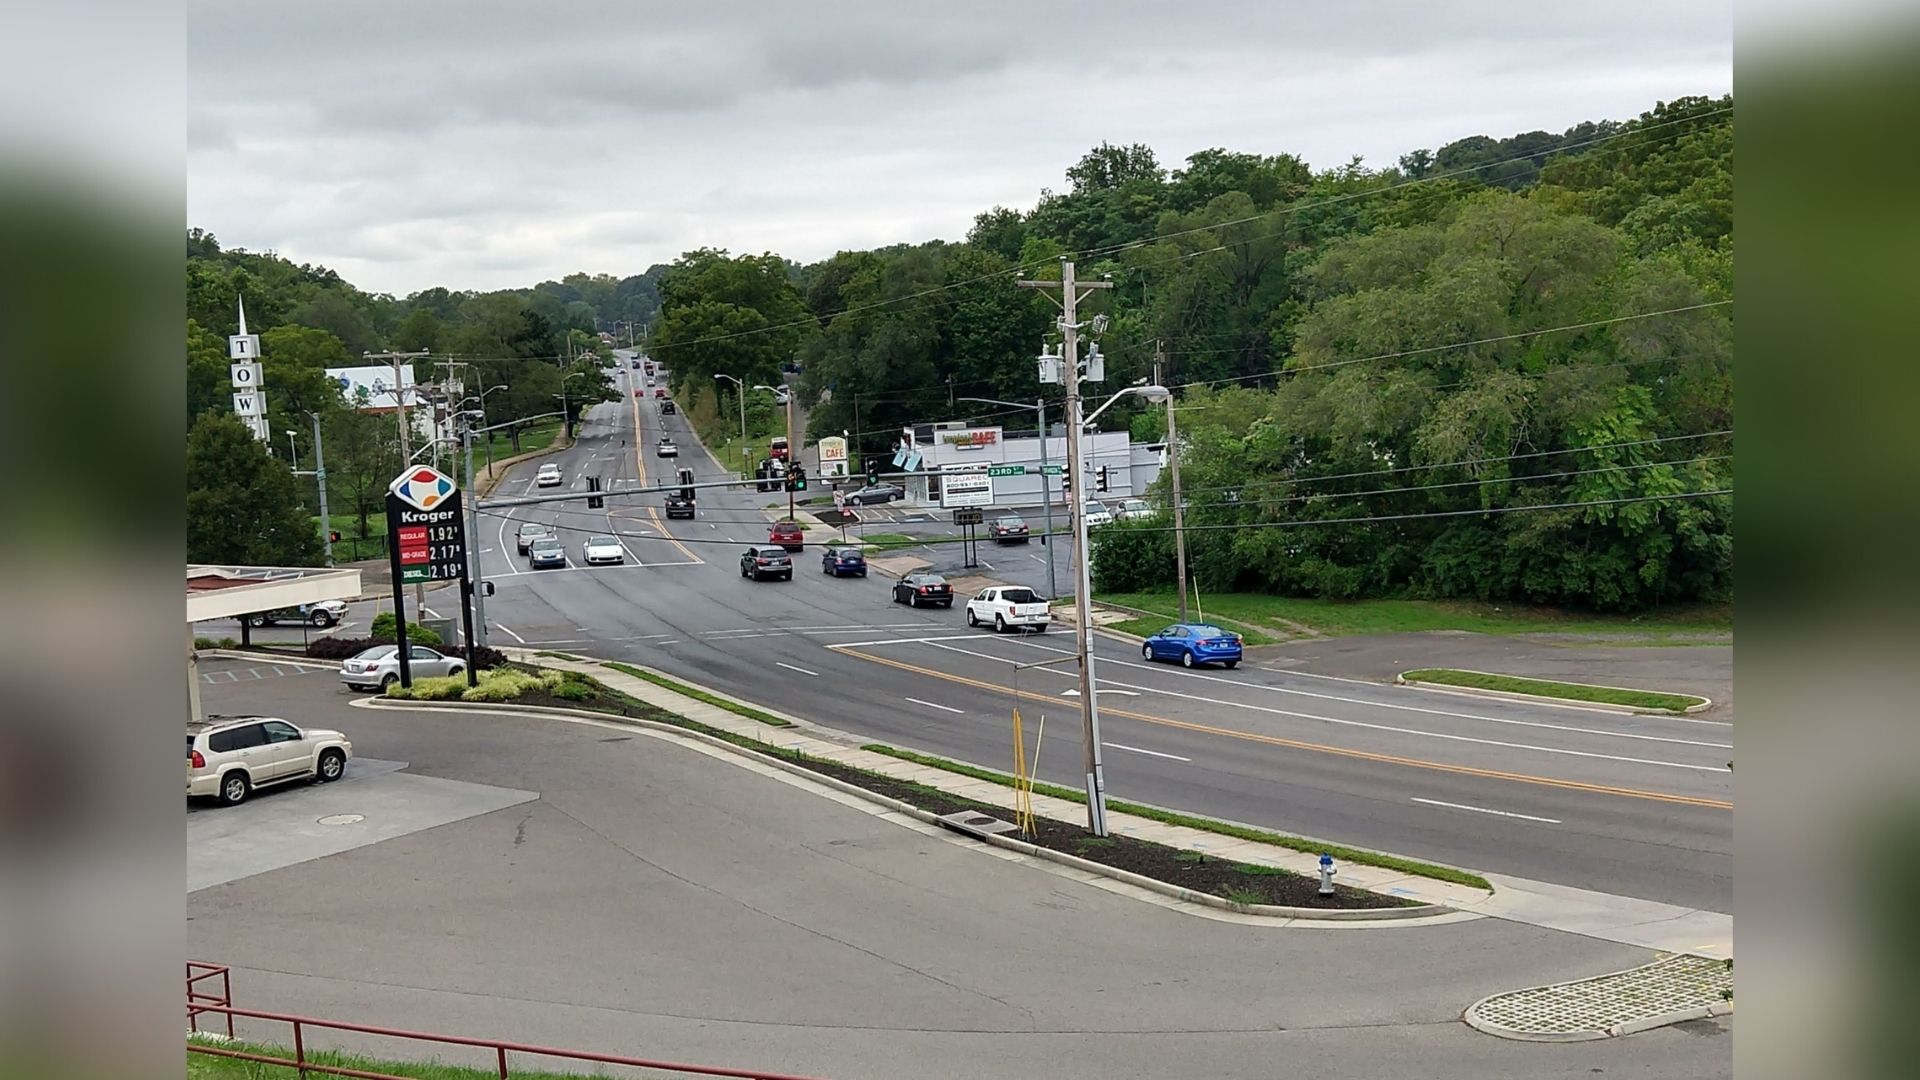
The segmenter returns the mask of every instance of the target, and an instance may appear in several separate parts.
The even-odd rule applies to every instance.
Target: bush
[[[1143,521],[1121,520],[1099,527],[1090,537],[1092,582],[1096,593],[1148,592],[1171,587],[1174,581],[1175,555],[1172,535],[1158,518]]]
[[[597,697],[597,690],[590,682],[579,678],[569,678],[562,681],[551,691],[555,697],[570,701],[587,701]]]
[[[397,639],[397,621],[392,612],[380,612],[372,621],[370,632],[376,643],[394,643]],[[439,646],[443,644],[443,640],[437,632],[409,621],[407,629],[409,643],[428,646]]]
[[[225,637],[218,640],[204,637],[195,637],[193,644],[194,650],[219,649],[234,649],[238,647],[238,642],[233,637]]]
[[[456,699],[467,689],[466,676],[462,675],[414,679],[411,689],[404,688],[398,683],[389,686],[386,693],[388,697],[405,699],[439,701]]]
[[[319,659],[342,660],[348,658],[382,643],[372,638],[319,637],[310,641],[306,650],[308,656]]]
[[[497,669],[482,673],[478,685],[462,690],[461,700],[477,702],[508,702],[541,685],[542,680],[539,676],[514,669]]]
[[[476,671],[486,671],[507,665],[509,661],[505,654],[499,650],[489,646],[475,645],[472,664]]]

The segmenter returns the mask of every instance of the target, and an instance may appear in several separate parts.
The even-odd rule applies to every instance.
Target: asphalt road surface
[[[1262,667],[1256,657],[1232,672],[1145,663],[1131,645],[1096,638],[1107,784],[1111,795],[1492,872],[1723,912],[1732,910],[1732,726],[1726,723],[1496,701]],[[650,388],[595,407],[573,448],[552,457],[581,501],[486,511],[475,544],[498,593],[486,603],[492,641],[637,661],[864,737],[991,766],[1010,768],[1009,711],[1018,692],[1029,732],[1044,720],[1040,778],[1081,787],[1080,725],[1071,664],[1015,671],[1016,665],[1060,658],[1072,649],[1069,632],[1002,636],[966,628],[961,609],[914,609],[890,602],[890,578],[828,578],[813,544],[796,555],[793,582],[753,582],[739,576],[738,557],[784,509],[784,496],[745,488],[702,490],[695,520],[666,520],[657,495],[608,499],[604,511],[585,508],[586,476],[598,475],[612,492],[672,479],[683,465],[702,481],[730,476],[702,450],[682,415],[662,416]],[[528,519],[554,525],[571,553],[567,569],[532,571],[514,549],[514,529]],[[1039,548],[983,548],[994,578],[1038,586],[1046,573]],[[619,536],[628,558],[619,567],[581,565],[580,544],[598,532]],[[517,467],[495,490],[496,497],[533,492],[534,462]],[[677,460],[654,456],[663,434],[677,442]]]
[[[1120,895],[887,814],[869,804],[618,724],[539,717],[362,710],[323,672],[215,681],[204,690],[209,711],[275,714],[346,731],[357,755],[341,783],[262,790],[244,804],[188,814],[188,955],[232,966],[235,1001],[245,1007],[441,1032],[856,1080],[929,1075],[1048,1078],[1349,1076],[1694,1078],[1731,1076],[1730,1018],[1581,1044],[1517,1043],[1478,1034],[1460,1021],[1461,1009],[1486,994],[1614,971],[1653,959],[1641,949],[1494,919],[1365,929],[1245,925]],[[492,1067],[479,1052],[337,1036],[308,1029],[306,1043]],[[240,1034],[286,1042],[285,1026],[241,1023]],[[209,674],[254,663],[208,662]]]

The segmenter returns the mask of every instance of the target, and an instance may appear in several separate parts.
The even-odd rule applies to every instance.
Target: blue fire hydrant
[[[1334,861],[1330,854],[1324,853],[1319,857],[1320,879],[1318,894],[1322,896],[1332,896],[1335,892],[1332,881],[1333,875],[1337,872],[1334,866]]]

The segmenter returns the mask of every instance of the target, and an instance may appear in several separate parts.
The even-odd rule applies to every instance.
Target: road
[[[1553,883],[1725,912],[1732,893],[1732,727],[1727,723],[1495,701],[1262,666],[1257,657],[1233,672],[1144,663],[1130,644],[1096,638],[1108,791],[1113,795],[1334,841]],[[633,660],[868,738],[991,766],[1010,767],[1009,710],[1018,695],[1029,732],[1045,721],[1039,773],[1044,780],[1081,787],[1080,720],[1069,665],[1016,671],[1014,665],[1064,657],[1072,647],[1067,634],[1001,636],[966,629],[960,610],[916,610],[889,602],[889,578],[835,579],[821,574],[816,547],[797,555],[795,581],[754,583],[738,576],[738,555],[748,543],[761,542],[781,496],[744,489],[701,490],[697,519],[668,522],[653,495],[588,510],[583,501],[482,512],[479,543],[485,572],[498,586],[487,607],[493,641]],[[703,452],[683,419],[629,394],[590,412],[574,447],[552,458],[577,491],[595,474],[615,493],[689,466],[702,481],[730,476]],[[565,570],[530,571],[512,548],[514,529],[525,519],[553,524],[574,556]],[[591,533],[618,534],[629,555],[626,566],[587,568],[577,565],[580,544]],[[1042,562],[982,546],[988,562],[1033,566],[1034,571],[988,575],[1034,585],[1045,576]],[[494,495],[533,492],[531,462],[512,471]],[[652,456],[662,434],[681,448],[678,461]]]
[[[1730,1077],[1731,1018],[1583,1044],[1519,1043],[1478,1034],[1460,1021],[1461,1009],[1487,994],[1632,967],[1653,958],[1646,950],[1495,919],[1354,929],[1287,927],[1116,894],[1037,861],[1019,860],[736,757],[596,720],[356,709],[327,670],[240,678],[255,662],[206,662],[208,710],[265,713],[345,730],[357,754],[342,783],[263,790],[240,806],[196,808],[186,816],[188,955],[233,966],[233,990],[241,1006],[424,1030],[855,1080],[930,1075],[1098,1080],[1123,1076],[1271,1078],[1276,1075],[1474,1077]],[[492,1067],[480,1053],[364,1039],[359,1049]],[[240,1034],[286,1043],[286,1027],[241,1023]],[[340,1037],[307,1029],[307,1047],[340,1045]]]

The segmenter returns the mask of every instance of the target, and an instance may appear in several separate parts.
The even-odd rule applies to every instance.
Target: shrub
[[[460,695],[462,700],[477,702],[509,702],[541,684],[541,679],[535,675],[513,669],[497,669],[481,673],[478,685],[463,689]]]
[[[388,688],[386,696],[419,700],[452,700],[459,697],[467,688],[465,675],[414,679],[410,692],[396,683]]]
[[[373,639],[379,643],[394,643],[397,639],[397,621],[392,612],[381,612],[373,618],[370,630]],[[443,640],[437,632],[409,621],[407,629],[409,643],[430,646],[438,646],[444,644]]]
[[[366,638],[320,637],[309,642],[306,651],[308,656],[319,659],[343,660],[382,643],[370,637]]]
[[[590,683],[581,679],[566,679],[551,690],[554,696],[567,701],[587,701],[597,696],[597,689]]]
[[[504,666],[510,662],[505,654],[499,650],[489,646],[475,645],[473,659],[473,667],[478,671],[486,671]]]
[[[204,637],[194,637],[193,646],[194,650],[217,649],[235,649],[239,643],[233,637],[225,637],[218,640]]]

